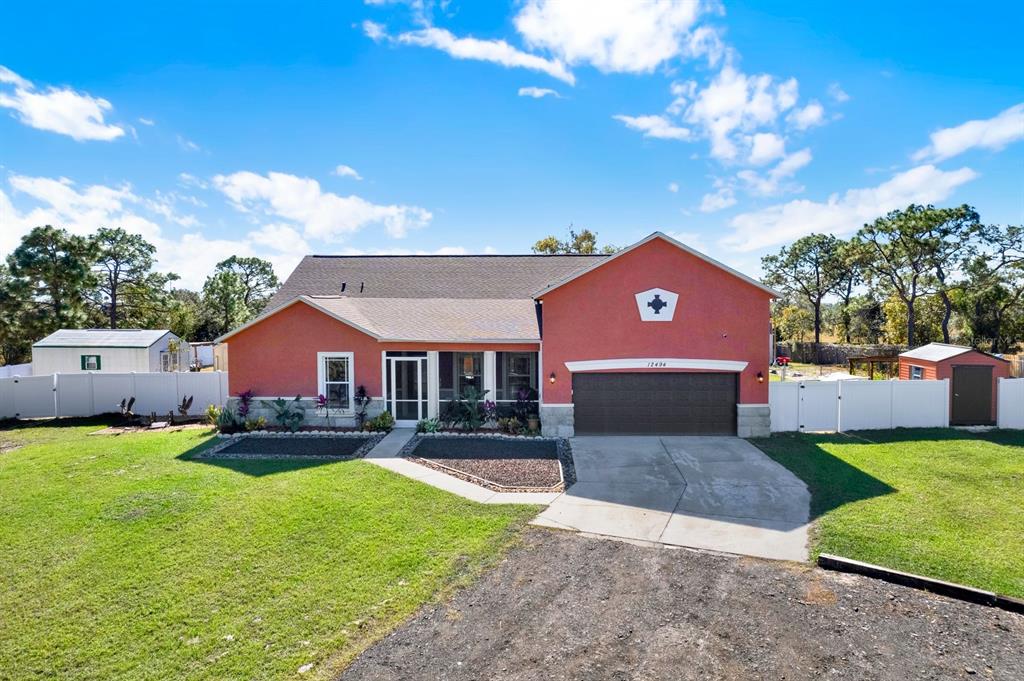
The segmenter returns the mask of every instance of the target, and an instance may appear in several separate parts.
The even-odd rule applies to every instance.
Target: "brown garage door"
[[[736,373],[576,373],[572,378],[575,427],[576,434],[715,434],[734,435],[736,431],[736,414],[737,392]]]

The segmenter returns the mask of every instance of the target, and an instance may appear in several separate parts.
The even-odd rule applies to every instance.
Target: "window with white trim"
[[[319,352],[318,357],[318,394],[326,396],[329,408],[344,411],[351,411],[354,397],[353,352]]]
[[[923,367],[911,365],[910,368],[910,380],[923,380]]]
[[[97,371],[101,369],[101,360],[100,355],[81,355],[81,369],[84,371]]]

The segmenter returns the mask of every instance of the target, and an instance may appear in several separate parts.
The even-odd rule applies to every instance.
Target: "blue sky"
[[[577,226],[596,230],[603,241],[625,245],[659,229],[755,276],[761,255],[813,230],[848,235],[879,213],[914,202],[971,203],[992,223],[1020,223],[1024,214],[1024,56],[1016,47],[1024,19],[1020,3],[784,3],[617,2],[598,5],[579,0],[528,0],[511,3],[377,1],[361,3],[176,3],[172,14],[159,3],[13,4],[0,23],[0,257],[32,226],[48,222],[84,233],[109,224],[140,232],[157,244],[160,267],[178,272],[187,286],[198,287],[215,262],[233,253],[267,256],[283,276],[306,252],[526,252],[536,239]]]

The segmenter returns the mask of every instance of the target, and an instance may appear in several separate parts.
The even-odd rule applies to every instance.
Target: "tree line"
[[[12,364],[29,361],[32,343],[61,328],[166,328],[189,341],[209,341],[260,313],[279,284],[270,262],[259,258],[233,256],[218,263],[199,292],[177,287],[178,275],[156,271],[155,247],[141,236],[106,226],[87,236],[74,235],[63,229],[47,225],[30,230],[0,268],[0,364]]]
[[[762,259],[763,282],[784,294],[773,305],[773,323],[778,338],[801,341],[810,336],[820,344],[823,331],[846,343],[891,343],[914,347],[933,341],[965,344],[995,353],[1015,351],[1024,341],[1024,229],[1020,226],[985,225],[974,208],[967,205],[947,208],[915,205],[889,213],[862,227],[849,241],[827,234],[811,234]]]

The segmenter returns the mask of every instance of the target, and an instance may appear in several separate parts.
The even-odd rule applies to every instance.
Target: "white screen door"
[[[396,422],[396,426],[403,427],[415,426],[417,421],[427,417],[427,397],[426,382],[427,370],[425,357],[388,357],[390,380],[388,395],[388,407]]]

